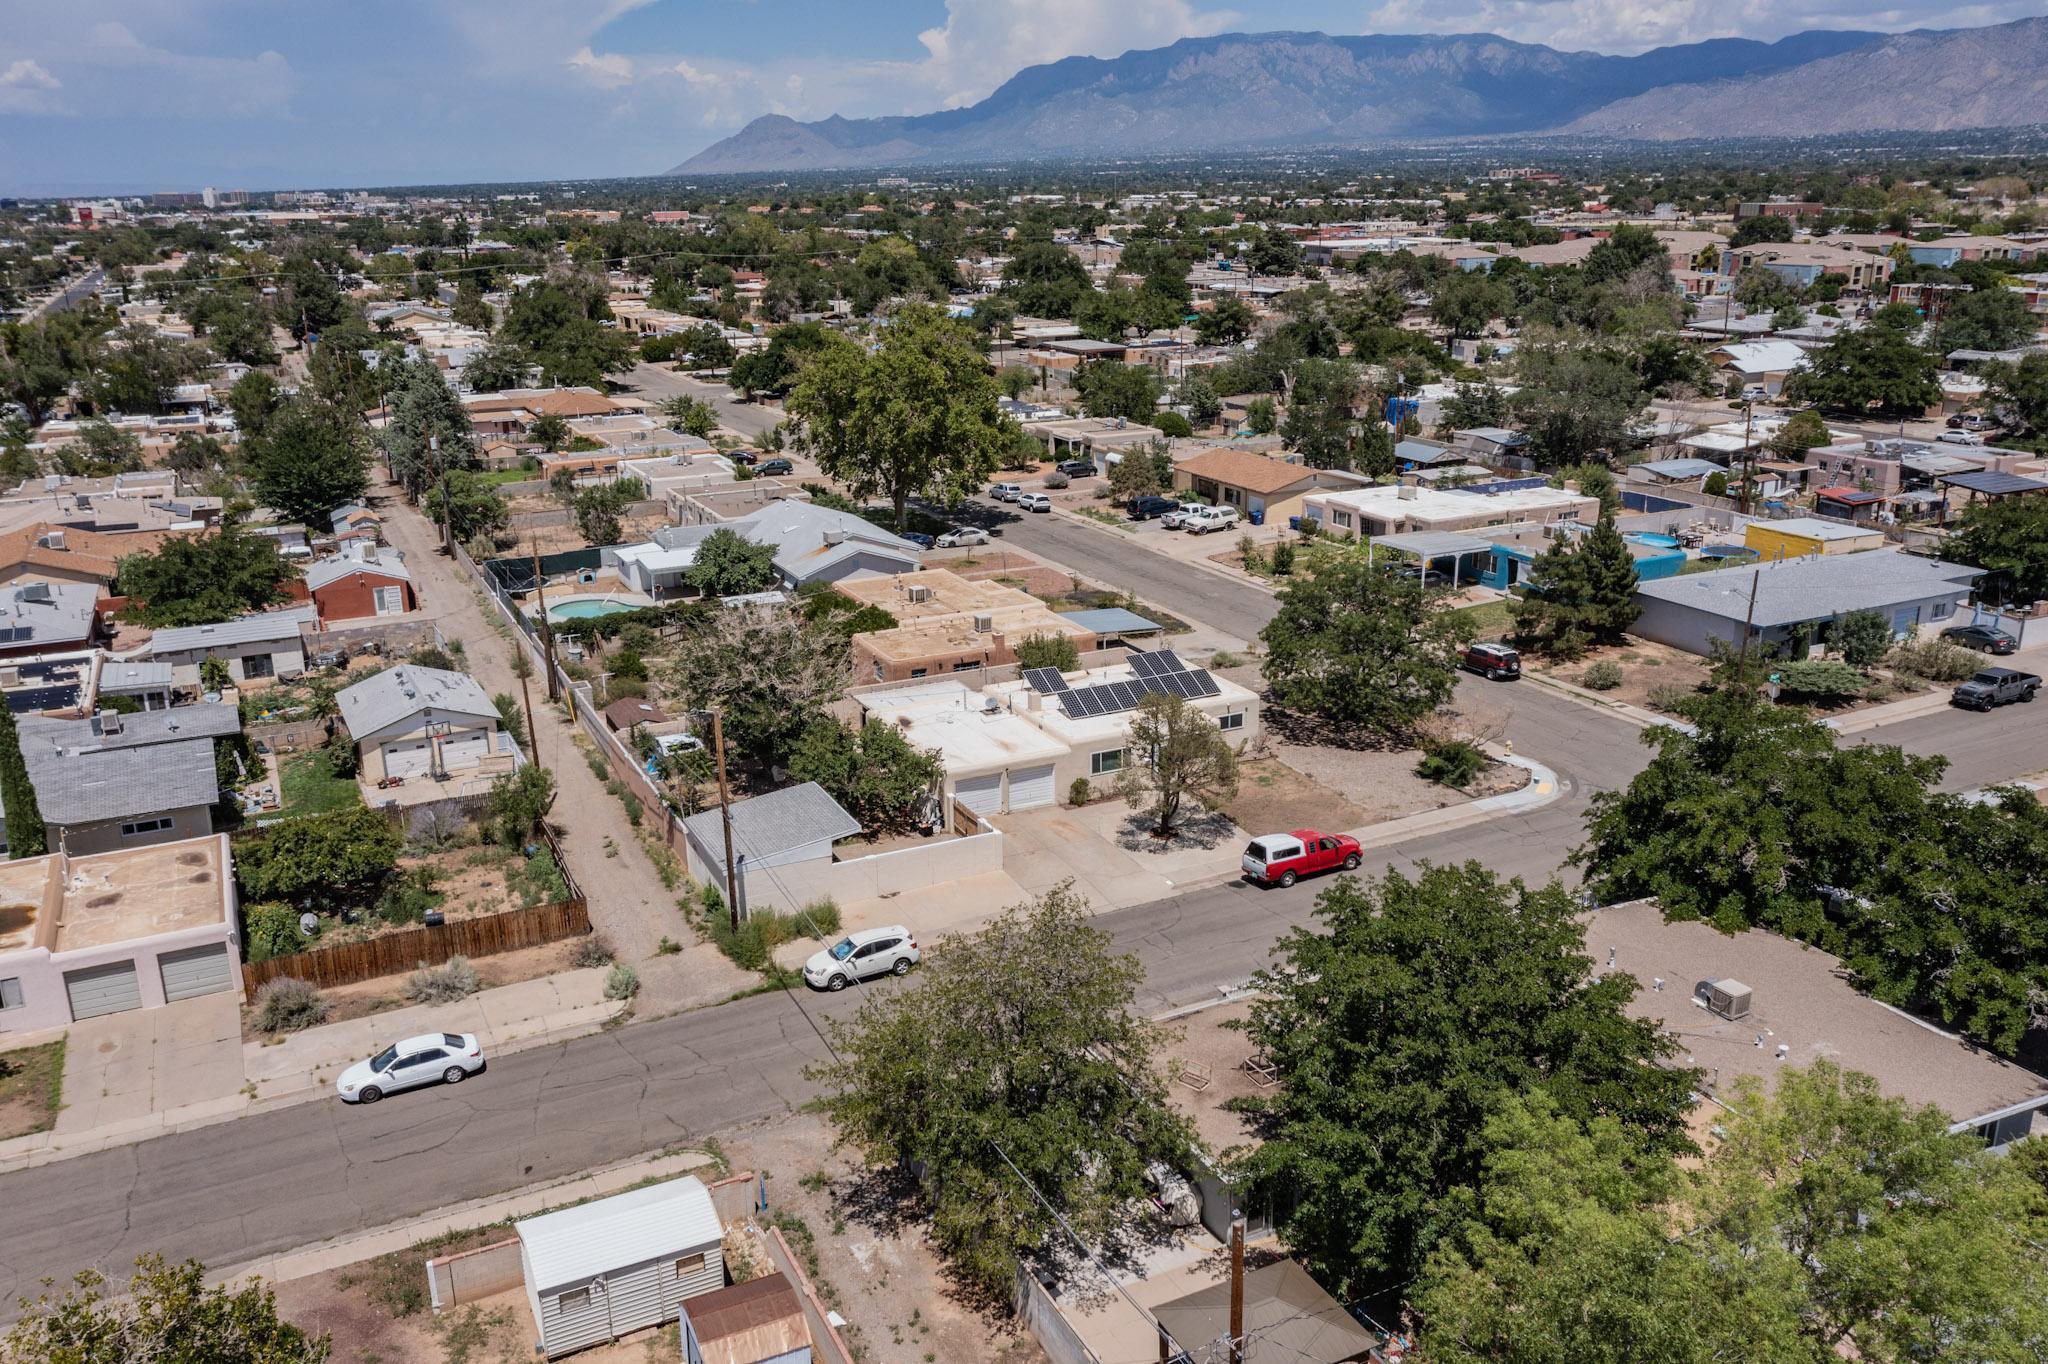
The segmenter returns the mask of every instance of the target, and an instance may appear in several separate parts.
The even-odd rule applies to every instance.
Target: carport
[[[1479,580],[1487,567],[1485,563],[1467,563],[1476,555],[1491,555],[1494,548],[1494,538],[1466,532],[1444,531],[1415,531],[1377,537],[1368,542],[1368,563],[1374,562],[1377,551],[1391,550],[1414,557],[1428,569],[1443,572],[1438,566],[1446,562],[1451,566],[1447,574],[1454,589]]]

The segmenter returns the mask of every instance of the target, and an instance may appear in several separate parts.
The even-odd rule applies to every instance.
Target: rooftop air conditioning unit
[[[823,540],[826,545],[837,545],[845,543],[848,537],[847,531],[840,528],[835,528],[824,531]]]
[[[989,614],[976,614],[973,619],[975,633],[987,634],[993,632],[993,617]]]
[[[1723,978],[1719,980],[1704,983],[1704,997],[1709,1011],[1725,1019],[1738,1020],[1748,1017],[1752,1006],[1752,993],[1751,988],[1734,978]]]
[[[927,602],[930,597],[930,587],[923,585],[912,585],[906,588],[906,599],[912,603],[920,603]]]
[[[42,538],[42,543],[46,548],[63,551],[66,547],[65,531],[61,529],[50,529]]]

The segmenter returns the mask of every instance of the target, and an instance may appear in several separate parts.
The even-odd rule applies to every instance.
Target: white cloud
[[[634,65],[630,58],[619,54],[596,55],[587,44],[565,61],[567,66],[601,89],[615,89],[631,84],[635,77]]]
[[[936,95],[947,107],[977,101],[1024,67],[1078,55],[1110,57],[1128,50],[1162,46],[1184,37],[1213,35],[1237,26],[1241,16],[1227,9],[1199,9],[1188,0],[948,0],[946,22],[918,35],[929,56],[924,61],[903,65],[902,76]]]
[[[37,61],[25,58],[13,62],[4,72],[0,72],[0,88],[16,88],[47,91],[61,89],[61,82]]]
[[[49,115],[63,113],[64,107],[55,92],[62,88],[62,82],[39,62],[28,57],[14,60],[0,74],[0,114],[33,115]]]

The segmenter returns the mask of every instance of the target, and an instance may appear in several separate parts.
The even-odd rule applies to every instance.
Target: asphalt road
[[[23,321],[32,321],[45,316],[66,311],[82,304],[84,300],[97,290],[104,279],[104,269],[95,267],[86,274],[31,309]]]

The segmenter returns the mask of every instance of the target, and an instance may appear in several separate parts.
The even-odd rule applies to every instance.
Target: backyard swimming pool
[[[584,598],[549,607],[548,614],[550,621],[558,621],[594,618],[638,609],[635,605],[602,598]]]

